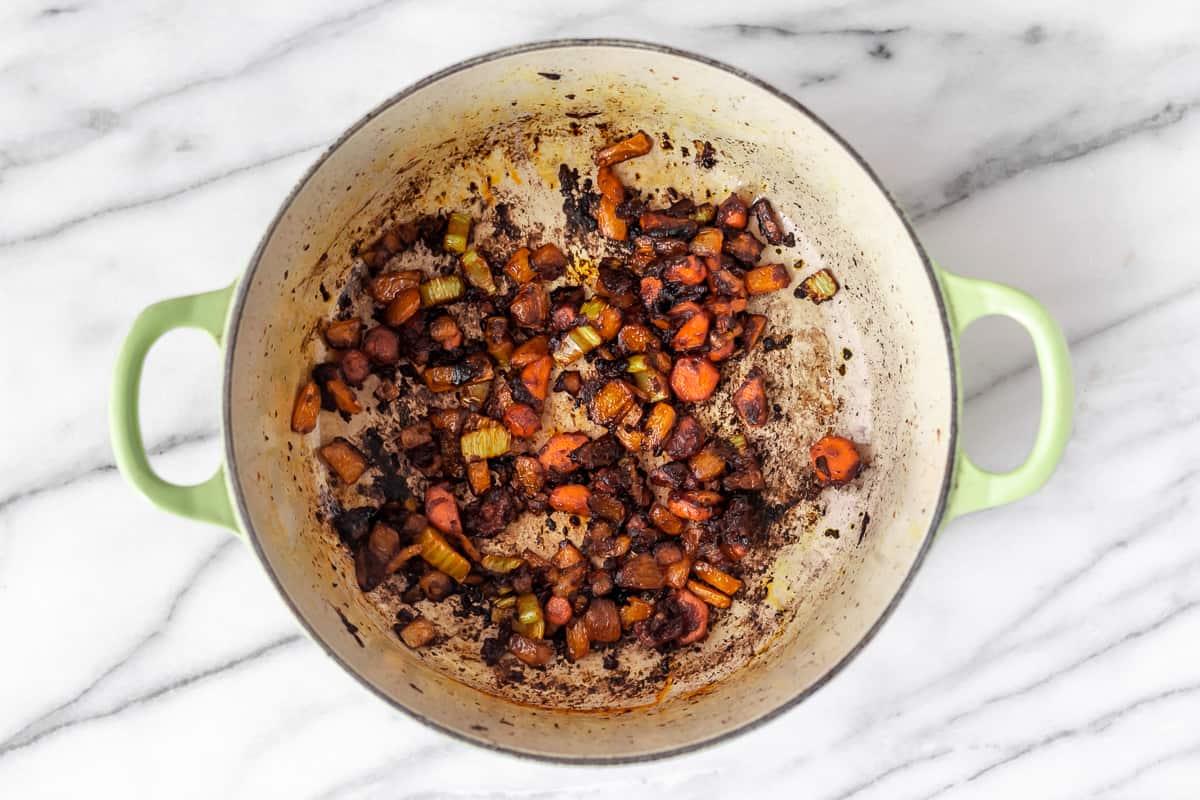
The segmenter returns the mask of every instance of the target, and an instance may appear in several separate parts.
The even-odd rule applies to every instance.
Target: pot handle
[[[178,328],[197,328],[208,332],[219,345],[222,338],[228,307],[236,284],[219,290],[166,300],[147,307],[136,319],[117,356],[110,401],[110,433],[117,467],[126,480],[156,505],[176,515],[220,525],[238,533],[237,521],[226,485],[224,465],[209,479],[193,486],[182,486],[165,481],[154,472],[146,453],[140,428],[139,411],[140,384],[145,357],[153,344],[168,331]]]
[[[1000,315],[1009,317],[1023,326],[1033,341],[1042,383],[1042,406],[1039,427],[1031,452],[1024,463],[1012,471],[1001,473],[986,472],[974,464],[960,446],[956,455],[955,475],[944,518],[948,521],[968,513],[1016,501],[1036,491],[1048,480],[1060,460],[1071,431],[1073,398],[1073,383],[1068,347],[1060,328],[1043,306],[1025,293],[1004,285],[957,275],[938,268],[939,278],[947,304],[955,341],[955,357],[957,361],[958,336],[973,322],[985,316]]]

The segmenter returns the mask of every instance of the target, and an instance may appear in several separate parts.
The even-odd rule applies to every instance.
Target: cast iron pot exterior
[[[963,278],[934,268],[904,218],[864,162],[817,118],[789,97],[732,68],[661,46],[627,41],[591,40],[541,43],[487,54],[431,76],[384,103],[351,129],[317,162],[285,202],[241,280],[227,289],[158,303],[139,316],[118,360],[111,413],[117,465],[135,487],[172,512],[243,532],[283,597],[312,638],[360,682],[394,706],[459,738],[517,754],[570,762],[621,762],[681,753],[747,729],[797,704],[843,667],[874,634],[900,598],[940,526],[957,515],[1024,497],[1048,479],[1065,445],[1070,426],[1071,382],[1066,346],[1056,325],[1030,297],[997,284]],[[639,167],[641,185],[669,182],[686,194],[707,190],[769,195],[800,240],[794,252],[811,269],[828,265],[846,286],[836,299],[819,307],[791,296],[770,299],[764,313],[797,336],[768,368],[791,415],[759,445],[777,483],[802,470],[807,445],[827,424],[871,446],[870,466],[860,485],[822,494],[819,521],[798,514],[780,521],[795,533],[793,544],[781,550],[766,585],[773,623],[751,627],[745,600],[695,653],[680,654],[672,683],[652,699],[606,696],[603,672],[580,666],[551,706],[532,695],[506,694],[489,670],[460,656],[415,654],[398,642],[386,617],[357,591],[350,562],[315,515],[330,499],[312,450],[340,429],[325,422],[306,438],[287,431],[292,398],[322,348],[313,322],[330,314],[337,294],[356,268],[351,247],[396,206],[421,213],[479,202],[467,185],[493,185],[538,220],[562,217],[553,168],[562,161],[587,170],[586,156],[607,133],[573,130],[571,116],[595,112],[586,122],[670,132],[676,151],[660,147]],[[226,349],[222,409],[224,465],[212,479],[193,488],[168,485],[149,469],[137,424],[139,379],[145,353],[158,337],[175,326],[207,329]],[[1011,316],[1030,330],[1042,373],[1043,415],[1034,449],[1023,467],[1000,476],[980,471],[958,450],[957,334],[973,320],[991,313]],[[676,152],[694,141],[716,145],[718,166],[700,170]],[[843,531],[838,539],[820,535],[827,527]],[[847,374],[832,378],[835,360]]]

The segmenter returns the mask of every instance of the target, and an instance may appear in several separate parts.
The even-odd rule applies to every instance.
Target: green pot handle
[[[1033,493],[1049,479],[1060,459],[1070,434],[1072,421],[1073,385],[1068,347],[1059,326],[1041,305],[1024,292],[996,283],[959,276],[939,268],[938,274],[947,303],[955,341],[955,357],[957,361],[958,338],[966,327],[982,317],[996,315],[1007,316],[1023,326],[1033,341],[1042,383],[1042,406],[1039,427],[1032,450],[1024,463],[1010,472],[993,473],[982,470],[972,462],[961,447],[957,451],[954,481],[944,518],[948,521],[968,513],[1012,502]]]
[[[220,290],[162,301],[146,308],[135,321],[117,357],[110,403],[110,432],[117,467],[128,482],[159,507],[180,516],[216,524],[238,532],[237,520],[226,486],[224,465],[211,478],[197,485],[183,486],[165,481],[154,472],[145,451],[139,418],[140,382],[145,358],[150,348],[162,335],[175,328],[196,328],[206,331],[220,344],[234,285]]]

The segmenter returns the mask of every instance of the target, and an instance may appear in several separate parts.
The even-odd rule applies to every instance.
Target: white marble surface
[[[1157,2],[652,2],[530,3],[521,22],[514,2],[286,1],[226,4],[197,0],[7,0],[0,9],[0,273],[6,281],[0,409],[11,423],[0,449],[0,797],[610,797],[736,797],[753,781],[780,798],[1186,798],[1200,791],[1200,340],[1200,225],[1200,15],[1193,1]],[[1069,333],[1079,382],[1076,430],[1062,467],[1043,492],[1019,504],[960,520],[947,529],[893,620],[850,668],[800,708],[751,734],[693,756],[631,768],[561,768],[518,761],[447,740],[379,704],[305,640],[244,549],[221,531],[162,515],[126,488],[113,468],[105,421],[108,378],[116,346],[139,308],[162,297],[218,287],[238,274],[285,191],[338,131],[396,89],[459,58],[518,41],[591,34],[660,40],[739,65],[799,96],[861,150],[910,211],[931,253],[956,271],[1008,281],[1041,297]],[[199,334],[174,334],[150,356],[143,421],[160,469],[175,479],[203,478],[216,462],[217,355]],[[1033,437],[1037,387],[1029,346],[1011,323],[981,323],[967,335],[967,444],[985,466],[1014,465]]]

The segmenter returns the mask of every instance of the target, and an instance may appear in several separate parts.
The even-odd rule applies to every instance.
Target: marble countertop
[[[0,797],[168,797],[733,797],[747,785],[774,796],[824,798],[1185,798],[1200,788],[1200,355],[1200,225],[1200,17],[1191,3],[1000,2],[632,3],[598,0],[575,12],[564,2],[517,3],[281,0],[224,7],[202,0],[121,3],[9,0],[0,11],[0,271],[7,283],[0,406],[13,424],[0,448],[0,625],[6,633],[0,692]],[[244,548],[220,530],[166,516],[129,490],[114,470],[105,407],[113,355],[137,310],[160,298],[223,286],[238,274],[290,185],[343,128],[399,87],[461,58],[523,40],[598,35],[656,39],[743,67],[797,96],[857,146],[896,194],[933,255],[953,270],[1014,284],[1043,300],[1070,337],[1079,391],[1074,435],[1058,473],[1036,497],[949,525],[892,620],[849,668],[802,706],[750,734],[692,756],[620,769],[545,766],[485,752],[438,735],[381,705],[305,639]],[[173,333],[148,359],[143,422],[157,467],[177,481],[205,478],[216,462],[218,355],[200,333]],[[984,321],[965,335],[966,445],[984,467],[1016,465],[1032,440],[1039,399],[1031,346],[1012,322]]]

